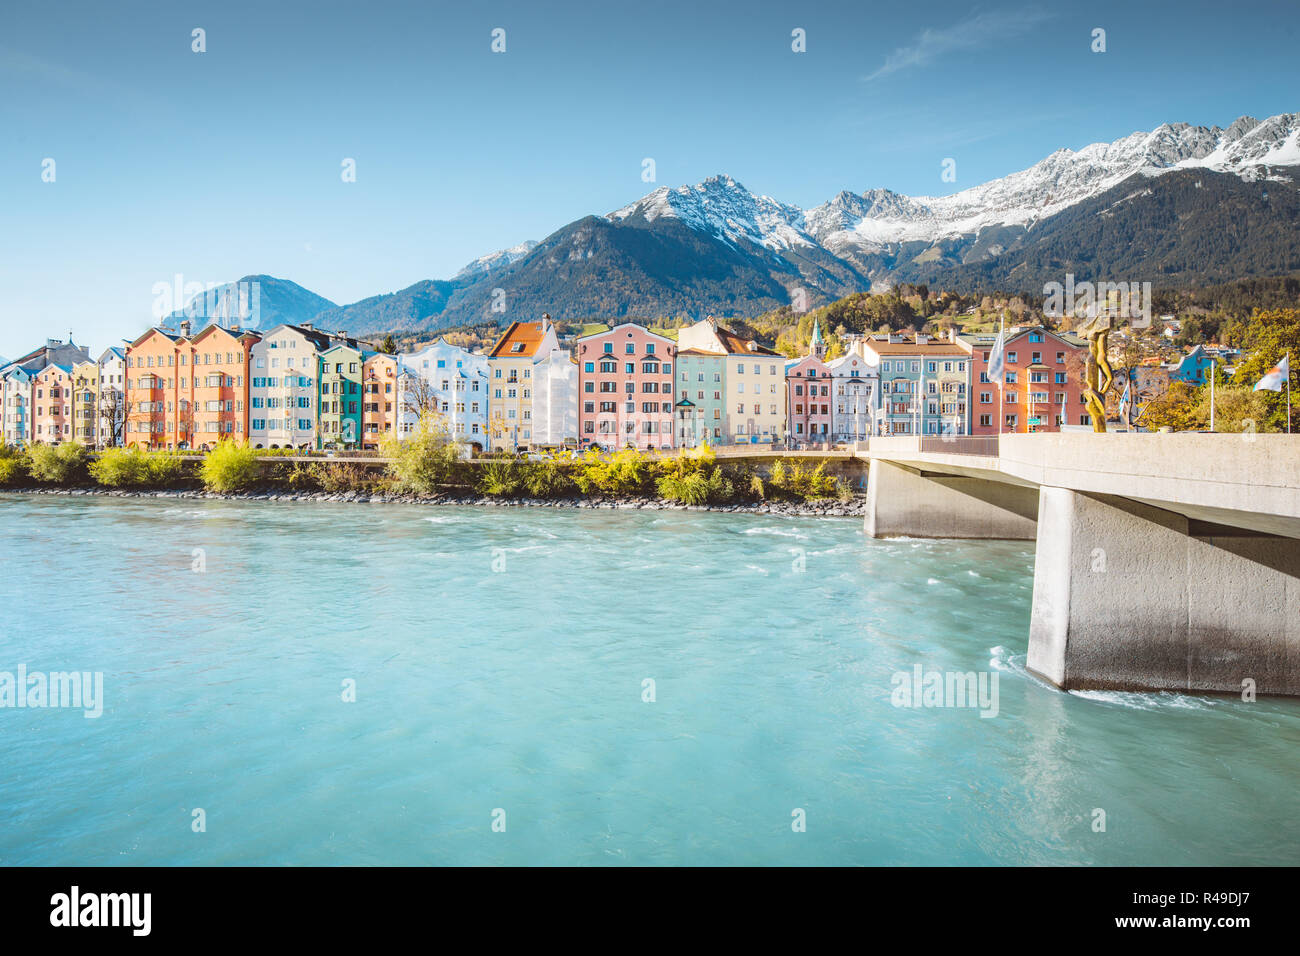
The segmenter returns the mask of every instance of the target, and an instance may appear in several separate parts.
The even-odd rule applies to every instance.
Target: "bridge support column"
[[[1248,679],[1259,694],[1300,694],[1300,539],[1255,534],[1203,523],[1131,500],[1042,486],[1027,668],[1061,688],[1240,692]]]
[[[869,469],[865,531],[871,537],[907,536],[943,538],[1000,539],[1034,540],[1038,498],[1037,489],[979,478],[926,474],[913,468],[872,458]]]

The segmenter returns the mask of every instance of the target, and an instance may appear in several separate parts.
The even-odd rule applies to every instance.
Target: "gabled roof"
[[[553,327],[539,322],[513,322],[502,334],[488,354],[488,358],[522,358],[531,357],[537,353],[548,333]]]
[[[251,330],[232,330],[215,323],[211,323],[195,334],[191,336],[189,341],[194,344],[219,330],[225,332],[236,340],[240,340],[251,337],[255,341],[261,339],[261,334]]]
[[[137,347],[143,343],[146,339],[159,334],[174,343],[182,337],[176,332],[157,326],[148,329],[133,341],[129,343],[128,348],[132,349]]]

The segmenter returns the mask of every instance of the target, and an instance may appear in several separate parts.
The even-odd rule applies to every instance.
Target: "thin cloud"
[[[1023,33],[1049,17],[1048,13],[1036,6],[1016,10],[981,12],[944,28],[923,30],[910,45],[898,48],[888,56],[880,67],[863,79],[868,82],[907,68],[924,66],[948,54],[979,47]]]

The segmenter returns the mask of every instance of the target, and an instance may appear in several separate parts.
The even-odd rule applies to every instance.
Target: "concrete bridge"
[[[859,455],[870,459],[866,531],[869,535],[1037,540],[1028,660],[1029,670],[1062,688],[1159,690],[1300,695],[1300,435],[1066,433],[1004,436],[874,438]]]

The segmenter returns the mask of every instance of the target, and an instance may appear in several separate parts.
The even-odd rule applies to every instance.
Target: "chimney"
[[[915,344],[920,345],[928,344],[930,340],[929,336],[923,333],[915,333]]]
[[[543,313],[541,324],[541,331],[544,336],[546,334],[550,327],[551,318],[549,313]]]
[[[182,337],[189,338],[191,333],[192,326],[190,321],[187,319],[182,321],[179,323],[180,329],[180,334]]]
[[[300,328],[304,329],[308,331],[314,331],[314,324],[310,322],[301,323]]]
[[[340,330],[335,333],[335,337],[341,340],[346,340],[348,336],[347,330]]]

